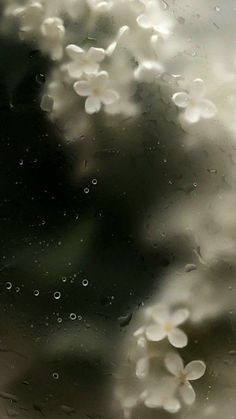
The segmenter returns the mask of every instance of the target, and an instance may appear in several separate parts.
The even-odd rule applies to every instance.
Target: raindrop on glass
[[[54,293],[54,298],[58,300],[59,298],[60,300],[61,294],[59,291],[57,291],[55,292]]]
[[[87,279],[83,279],[82,284],[84,287],[87,287],[89,282],[88,281]]]
[[[70,318],[71,320],[75,320],[76,318],[76,314],[74,313],[70,313]]]
[[[6,289],[9,290],[12,288],[12,283],[10,282],[6,282]]]

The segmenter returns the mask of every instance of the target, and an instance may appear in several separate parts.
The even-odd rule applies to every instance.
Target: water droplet
[[[161,6],[163,10],[167,10],[169,7],[169,6],[165,0],[162,0],[161,2]]]
[[[93,185],[97,185],[98,182],[97,179],[92,179],[92,183]]]
[[[74,313],[70,313],[70,318],[71,320],[75,320],[76,318],[76,314]]]
[[[61,294],[59,291],[57,291],[55,292],[54,293],[54,298],[58,300],[59,298],[60,300]]]
[[[62,277],[62,282],[64,282],[64,284],[67,280],[67,278],[66,277]]]
[[[20,287],[16,287],[15,289],[16,293],[19,293],[20,291]]]
[[[56,380],[60,379],[59,378],[59,374],[56,372],[53,373],[53,378]]]
[[[40,293],[39,290],[34,290],[34,296],[37,296],[35,297],[39,296]]]
[[[78,320],[82,321],[80,320],[82,320],[82,316],[80,315],[78,315]]]
[[[21,165],[21,167],[24,163],[23,159],[20,159],[19,161],[19,165]]]
[[[10,282],[6,282],[6,289],[9,290],[12,288],[12,283]]]
[[[62,318],[60,317],[58,317],[57,321],[59,322],[57,323],[62,323]]]
[[[89,282],[87,279],[83,279],[82,284],[84,287],[87,287]]]
[[[36,82],[41,85],[45,83],[45,75],[41,73],[40,73],[36,75]]]
[[[87,194],[89,193],[89,188],[87,187],[85,188],[84,189],[84,193]]]

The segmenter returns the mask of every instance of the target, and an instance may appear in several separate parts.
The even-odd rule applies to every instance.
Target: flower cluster
[[[136,351],[134,347],[134,351],[139,355],[134,357],[135,369],[135,374],[139,383],[132,386],[131,393],[127,392],[122,392],[120,388],[116,395],[123,409],[124,417],[130,417],[133,411],[140,403],[149,408],[160,408],[171,413],[177,413],[181,408],[181,402],[189,406],[194,403],[196,396],[195,392],[190,382],[200,378],[204,375],[206,368],[205,363],[200,360],[195,360],[190,362],[184,366],[183,360],[176,350],[170,350],[169,346],[176,348],[183,348],[187,346],[188,340],[186,333],[178,327],[183,324],[188,320],[190,313],[187,308],[180,308],[174,309],[162,303],[158,303],[148,308],[144,312],[144,318],[142,326],[134,332],[134,337],[136,341]],[[125,381],[127,387],[127,379]],[[134,387],[136,390],[134,394]]]
[[[81,129],[86,131],[91,125],[86,115],[96,114],[103,109],[108,116],[121,114],[132,118],[144,110],[145,104],[135,100],[140,84],[144,85],[146,90],[151,90],[154,98],[159,86],[165,84],[163,76],[168,73],[174,82],[168,63],[178,54],[178,47],[176,43],[175,22],[173,15],[163,0],[40,0],[25,0],[23,5],[12,2],[5,10],[5,16],[9,19],[17,20],[20,38],[34,43],[54,61],[53,71],[45,84],[41,106],[43,110],[48,112],[52,119],[58,121],[63,127],[70,126],[71,137],[80,135]],[[212,118],[216,113],[216,106],[209,100],[205,99],[202,86],[198,92],[191,87],[189,94],[182,92],[173,94],[173,101],[179,107],[185,108],[184,117],[190,123],[196,122],[201,118]],[[83,129],[78,121],[84,120]],[[192,84],[200,84],[200,78]],[[82,107],[86,111],[82,117]],[[174,88],[173,82],[168,88]]]
[[[23,6],[11,6],[6,9],[5,13],[7,16],[11,16],[18,19],[19,25],[19,35],[22,40],[28,40],[37,39],[40,48],[45,52],[49,54],[52,60],[60,60],[63,56],[63,43],[65,35],[65,29],[63,20],[59,17],[50,15],[50,13],[47,13],[47,9],[43,3],[39,1],[31,0]]]
[[[150,98],[150,106],[159,100],[158,93],[160,89],[165,92],[165,99],[171,113],[174,105],[183,110],[180,114],[179,123],[193,125],[205,119],[204,128],[215,115],[226,129],[236,133],[235,114],[236,109],[235,68],[234,53],[230,54],[231,49],[226,50],[223,39],[216,37],[214,43],[205,38],[206,57],[210,56],[211,66],[207,68],[207,60],[197,56],[199,47],[191,40],[191,33],[183,34],[182,28],[186,18],[177,18],[175,5],[170,6],[163,0],[21,0],[2,0],[6,5],[0,31],[18,28],[19,38],[36,46],[53,60],[52,72],[47,78],[43,92],[42,109],[48,111],[51,119],[59,122],[64,129],[66,124],[71,127],[71,136],[79,136],[81,128],[78,119],[83,120],[83,131],[89,130],[92,121],[86,116],[97,113],[102,110],[107,119],[119,114],[131,117],[141,115],[148,110],[142,94]],[[96,75],[102,72],[107,72],[106,88],[109,92],[109,100],[93,85],[104,78]],[[87,96],[81,95],[74,87],[76,82],[87,81],[92,93]],[[199,2],[202,13],[208,15],[205,2]],[[95,55],[95,51],[99,51],[99,57]],[[93,107],[86,105],[92,101]],[[192,21],[188,16],[190,27]],[[189,55],[192,61],[189,66]],[[181,56],[181,67],[178,61]]]

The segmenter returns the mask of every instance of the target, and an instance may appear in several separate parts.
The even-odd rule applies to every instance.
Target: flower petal
[[[75,61],[76,62],[73,62],[69,63],[67,69],[68,67],[68,73],[70,76],[70,77],[79,79],[82,75],[83,72],[82,71],[81,67],[79,63]]]
[[[140,14],[142,15],[138,16],[137,21],[138,25],[141,27],[146,29],[147,28],[151,28],[152,26],[148,17],[146,14]]]
[[[157,392],[151,391],[146,397],[144,401],[144,405],[149,408],[153,408],[160,407],[162,405],[161,400],[161,395]]]
[[[145,332],[145,328],[146,327],[142,326],[136,330],[133,335],[136,336],[142,336]]]
[[[148,375],[148,371],[149,363],[148,358],[144,357],[146,358],[140,358],[137,363],[136,366],[136,376],[141,379],[146,377],[147,373]]]
[[[105,71],[101,71],[101,72],[97,74],[95,80],[96,86],[103,87],[105,87],[106,86],[109,79],[109,74]]]
[[[105,53],[104,49],[100,48],[90,47],[87,53],[87,58],[92,61],[97,62],[101,62],[105,57]]]
[[[153,324],[153,325],[147,327],[146,330],[146,336],[149,341],[159,341],[163,340],[166,336],[166,333],[161,325],[157,324]]]
[[[99,112],[101,108],[101,102],[99,98],[94,96],[89,96],[86,100],[85,105],[85,109],[88,114],[93,114]]]
[[[176,353],[174,352],[170,352],[165,358],[165,365],[168,371],[175,376],[177,376],[182,372],[184,367],[182,358]]]
[[[187,122],[191,123],[195,123],[199,121],[201,114],[201,110],[199,106],[193,105],[189,105],[186,109],[184,113],[184,116]]]
[[[172,100],[175,104],[177,106],[182,108],[186,108],[188,106],[189,102],[189,95],[185,92],[177,92],[172,96]]]
[[[181,405],[178,399],[174,398],[168,398],[163,404],[163,409],[171,413],[175,413],[179,411],[181,406]]]
[[[78,46],[73,44],[69,44],[66,48],[66,51],[68,55],[72,60],[76,60],[78,59],[85,54],[84,50]]]
[[[201,99],[201,100],[199,104],[201,111],[201,117],[205,119],[209,119],[215,116],[217,112],[217,109],[214,103],[211,101],[207,99]]]
[[[168,307],[164,304],[157,304],[151,307],[150,308],[150,313],[154,321],[158,323],[162,323],[162,324],[169,320],[169,316],[170,318]]]
[[[195,380],[200,378],[204,375],[206,370],[206,366],[204,362],[199,360],[195,360],[197,361],[193,361],[187,364],[184,369],[185,373],[187,373],[187,379],[190,380]]]
[[[77,81],[79,82],[75,82],[73,86],[76,93],[81,96],[89,96],[91,93],[91,87],[88,81]]]
[[[189,314],[190,314],[188,309],[178,309],[172,314],[171,318],[171,322],[176,326],[177,326],[185,322],[189,316]]]
[[[110,105],[112,104],[119,99],[119,95],[116,91],[109,89],[103,93],[103,94],[101,98],[102,103],[104,103],[106,105]]]
[[[193,82],[189,90],[190,97],[195,99],[199,99],[200,98],[204,95],[205,91],[205,84],[203,80],[199,78],[196,78]]]
[[[174,347],[178,348],[182,348],[186,346],[188,341],[187,335],[181,330],[178,328],[173,328],[168,334],[168,339],[169,341]]]
[[[190,383],[186,382],[188,383],[182,385],[179,390],[182,397],[184,401],[187,405],[190,405],[194,403],[196,396],[195,392],[193,388]]]
[[[86,62],[88,63],[84,64],[83,68],[84,72],[88,75],[92,74],[96,74],[98,72],[99,68],[99,64],[95,62]]]

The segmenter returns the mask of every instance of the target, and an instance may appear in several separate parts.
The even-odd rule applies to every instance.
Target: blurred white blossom
[[[201,118],[208,119],[212,118],[216,115],[217,111],[215,104],[211,101],[205,98],[205,85],[202,79],[199,78],[195,79],[190,87],[189,92],[180,92],[176,93],[171,97],[176,106],[180,107],[185,109],[184,113],[184,117],[186,121],[190,123],[194,123],[198,122]]]
[[[99,64],[105,57],[105,53],[104,49],[100,48],[91,47],[86,51],[78,46],[71,44],[66,47],[66,51],[69,57],[71,58],[72,62],[68,64],[68,72],[71,77],[79,79],[84,73],[87,75],[98,72],[99,68]]]
[[[152,385],[150,389],[144,391],[141,395],[141,399],[143,399],[145,406],[149,408],[162,408],[168,412],[175,413],[179,411],[181,406],[179,401],[175,396],[177,385],[173,379],[164,377],[159,383]]]
[[[158,305],[152,307],[148,309],[148,316],[150,316],[152,320],[152,323],[146,327],[146,336],[148,340],[157,342],[162,340],[167,337],[169,341],[174,347],[181,348],[186,346],[188,341],[187,336],[183,331],[177,327],[182,324],[186,321],[189,316],[189,311],[186,309],[179,309],[171,313],[165,305]]]
[[[165,359],[165,364],[168,371],[173,374],[176,379],[177,385],[178,383],[179,392],[182,398],[186,404],[190,405],[194,403],[196,396],[195,392],[192,386],[189,381],[196,380],[200,378],[204,375],[206,370],[206,366],[204,362],[199,360],[192,361],[184,367],[183,361],[181,357],[176,353],[169,353]]]
[[[107,72],[101,70],[101,72],[91,76],[87,80],[77,81],[74,85],[74,90],[78,95],[83,97],[87,97],[85,104],[85,109],[88,114],[96,113],[100,111],[102,104],[107,105],[112,104],[119,99],[119,94],[115,91],[109,88],[109,76]]]

